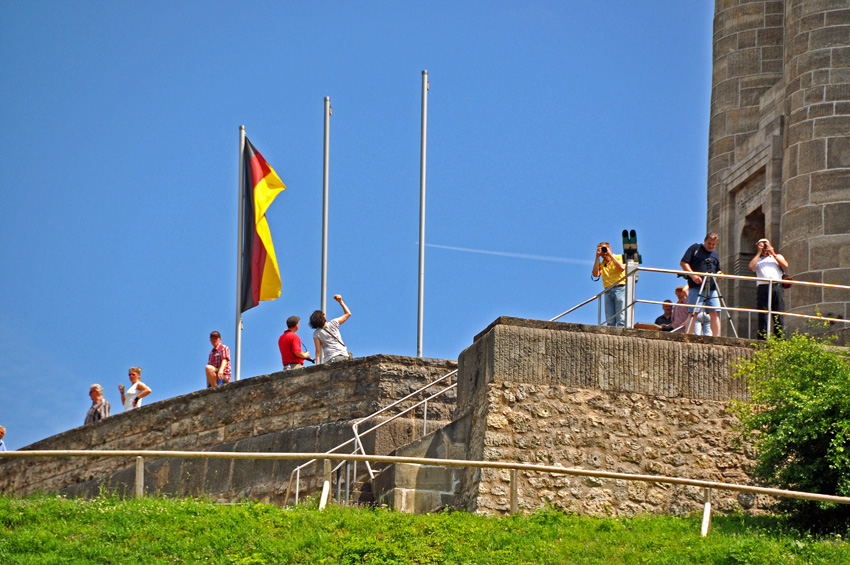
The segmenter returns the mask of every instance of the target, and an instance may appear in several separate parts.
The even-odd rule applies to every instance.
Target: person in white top
[[[129,379],[134,384],[125,392],[125,385],[119,385],[119,390],[121,394],[121,399],[125,411],[132,410],[141,406],[143,398],[152,393],[152,389],[140,381],[141,368],[137,367],[131,367],[128,372]]]
[[[784,271],[788,269],[789,265],[783,255],[777,253],[768,239],[764,238],[757,241],[757,252],[749,264],[749,268],[756,273],[756,277],[771,280],[757,280],[757,309],[764,311],[759,313],[758,328],[758,339],[765,339],[767,335],[767,320],[768,300],[770,296],[770,312],[783,312],[785,308],[783,287],[781,282]],[[782,336],[784,331],[783,321],[781,316],[773,314],[772,335]]]
[[[343,315],[328,322],[325,313],[320,310],[315,310],[310,317],[309,326],[315,330],[313,336],[316,349],[316,362],[320,364],[329,363],[350,359],[351,355],[341,338],[339,326],[350,318],[351,312],[338,293],[334,298],[343,309]]]

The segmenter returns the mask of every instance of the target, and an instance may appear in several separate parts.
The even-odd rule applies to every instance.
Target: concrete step
[[[384,504],[401,511],[413,513],[426,513],[456,504],[458,486],[465,469],[461,468],[411,464],[390,464],[372,482],[373,496],[377,504]],[[471,417],[467,416],[438,429],[422,438],[394,451],[391,455],[437,459],[466,459]]]

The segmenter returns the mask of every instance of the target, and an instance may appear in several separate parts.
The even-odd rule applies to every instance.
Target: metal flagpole
[[[330,98],[325,96],[324,101],[324,163],[323,186],[323,206],[322,229],[322,246],[321,269],[321,296],[320,307],[323,312],[326,312],[327,282],[327,248],[328,226],[329,172],[329,131],[331,111]]]
[[[417,357],[423,358],[424,299],[424,264],[425,242],[425,212],[426,190],[426,151],[427,129],[427,93],[429,89],[428,70],[422,70],[421,136],[420,169],[420,215],[419,244],[418,289],[418,320],[417,343]]]
[[[243,233],[244,195],[244,165],[244,152],[246,135],[244,124],[240,128],[239,157],[239,177],[238,184],[239,188],[238,211],[237,277],[236,321],[234,350],[233,359],[234,377],[236,381],[240,380],[241,366],[241,342],[242,320],[242,285]]]

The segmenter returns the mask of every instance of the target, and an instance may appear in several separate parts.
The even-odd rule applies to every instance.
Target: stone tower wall
[[[850,0],[716,0],[713,45],[713,72],[709,140],[707,229],[720,235],[718,250],[725,273],[752,275],[747,267],[759,238],[766,236],[789,261],[791,275],[803,281],[850,283],[850,82],[848,54],[850,47]],[[845,291],[825,291],[795,287],[786,294],[788,311],[812,314],[816,308],[825,315],[843,318],[850,316],[850,298]],[[755,285],[750,282],[726,282],[722,286],[730,306],[755,307]],[[732,313],[740,335],[754,336],[755,318],[745,313]],[[806,324],[790,318],[785,321],[792,330]]]
[[[784,203],[781,224],[782,250],[798,279],[818,282],[844,284],[850,283],[850,0],[792,0],[787,3],[785,64],[786,74],[785,107],[787,130],[784,157],[783,191]],[[825,315],[844,318],[850,317],[850,296],[834,291],[810,288],[788,292],[788,310],[813,315],[816,307]]]

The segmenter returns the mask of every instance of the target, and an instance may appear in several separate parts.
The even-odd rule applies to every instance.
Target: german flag
[[[277,299],[281,293],[281,280],[271,237],[265,213],[278,194],[286,188],[282,181],[246,137],[243,157],[244,193],[243,214],[243,234],[241,295],[241,313],[258,305],[260,301]]]

